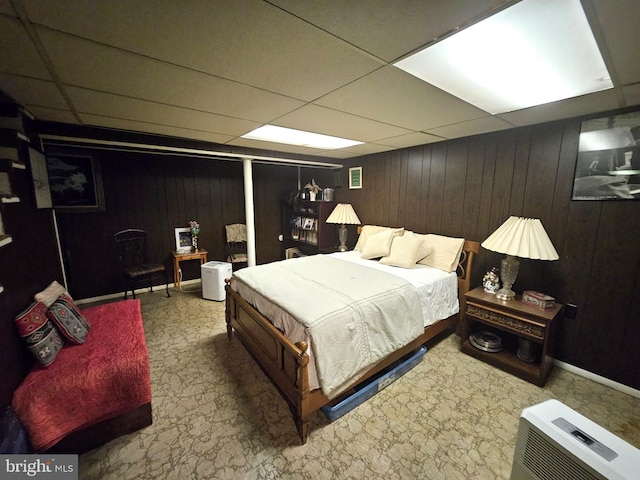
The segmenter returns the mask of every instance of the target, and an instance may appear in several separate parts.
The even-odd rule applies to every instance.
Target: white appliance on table
[[[200,266],[201,267],[202,294],[204,299],[219,301],[224,301],[226,297],[225,290],[225,279],[232,277],[232,264],[227,262],[215,261],[210,261]]]

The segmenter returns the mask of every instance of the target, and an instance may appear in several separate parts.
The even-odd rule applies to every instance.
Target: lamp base
[[[496,292],[496,298],[503,300],[512,300],[514,299],[516,295],[514,291],[510,289],[504,288],[502,288]]]
[[[347,239],[347,228],[345,224],[341,224],[339,228],[339,239],[340,243],[339,250],[340,252],[344,252],[347,251],[346,241]]]
[[[514,256],[508,255],[501,261],[501,266],[500,277],[503,284],[501,289],[496,292],[496,298],[503,300],[513,300],[516,296],[515,292],[511,288],[517,278],[519,267],[519,261]]]

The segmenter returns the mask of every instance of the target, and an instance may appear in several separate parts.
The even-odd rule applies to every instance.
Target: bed
[[[333,272],[329,285],[337,277],[350,278],[349,269],[353,269],[353,275],[366,275],[367,282],[358,282],[358,295],[362,283],[373,284],[381,263],[390,256],[390,247],[411,241],[419,241],[425,237],[404,230],[379,227],[368,230],[364,227],[354,251],[282,261],[238,271],[226,282],[226,306],[225,310],[228,339],[232,339],[233,331],[289,404],[301,442],[306,443],[309,431],[309,416],[321,407],[328,404],[357,384],[374,375],[429,341],[454,330],[460,313],[464,308],[464,295],[469,289],[473,257],[479,250],[479,243],[457,238],[458,254],[446,275],[436,275],[446,283],[453,283],[455,304],[431,308],[431,314],[425,313],[430,307],[422,302],[426,291],[417,289],[415,295],[403,286],[403,282],[413,285],[423,280],[407,280],[406,276],[419,276],[421,271],[434,270],[428,265],[417,264],[417,257],[402,268],[390,264],[381,269],[402,271],[397,281],[389,277],[380,277],[380,282],[389,282],[391,294],[375,293],[375,302],[379,295],[384,303],[397,294],[403,303],[401,314],[404,323],[410,323],[404,316],[419,315],[419,331],[414,324],[402,338],[392,338],[392,347],[382,346],[374,340],[372,345],[341,346],[341,353],[332,359],[331,353],[320,350],[322,335],[318,331],[314,334],[315,320],[307,325],[301,318],[303,305],[316,295],[323,299],[320,304],[329,304],[345,290],[343,286],[337,287],[338,292],[323,293],[329,287],[320,280],[326,271]],[[349,320],[349,305],[336,310],[336,315],[331,315],[329,310],[321,308],[316,317],[329,327],[329,342],[337,342],[332,332],[344,324],[358,325],[358,321]],[[374,234],[384,231],[391,239],[388,250],[366,252],[367,245],[373,244]],[[325,384],[327,378],[333,379],[332,362],[343,364],[346,357],[351,371],[347,377],[338,377],[328,388]],[[369,307],[367,298],[353,302],[359,304],[358,311],[365,309],[368,322],[372,310],[384,310],[384,306]],[[375,352],[362,361],[352,361],[352,356],[363,350]],[[367,332],[388,329],[389,314],[382,314],[381,326]],[[303,294],[295,295],[292,284],[303,284]],[[336,270],[337,262],[354,266],[340,266],[346,270]],[[431,250],[429,255],[432,259],[438,253]],[[311,330],[315,348],[308,334]],[[265,290],[263,285],[275,286]],[[433,296],[439,297],[437,287]],[[286,281],[287,274],[294,280]],[[440,240],[448,237],[433,236]],[[312,284],[320,283],[317,290]],[[387,271],[384,275],[394,275]],[[347,292],[349,298],[353,292]]]

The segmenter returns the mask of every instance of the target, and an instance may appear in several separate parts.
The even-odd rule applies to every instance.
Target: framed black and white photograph
[[[191,229],[187,227],[182,228],[175,228],[176,253],[189,253],[192,249],[192,238]]]
[[[100,163],[89,156],[52,155],[47,157],[47,170],[52,204],[55,209],[73,212],[105,211]]]
[[[573,189],[572,200],[609,200],[640,199],[640,111],[582,121]]]
[[[362,189],[362,167],[354,167],[349,169],[349,189]]]

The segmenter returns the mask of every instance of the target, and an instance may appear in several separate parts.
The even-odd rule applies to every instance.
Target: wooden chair
[[[162,276],[164,279],[167,297],[170,297],[168,286],[168,275],[165,266],[160,263],[150,263],[148,256],[146,234],[145,230],[135,229],[126,229],[115,234],[114,238],[118,253],[119,260],[123,269],[124,274],[128,280],[132,293],[134,299],[136,282],[147,281],[151,292],[153,292],[153,277]],[[127,299],[128,289],[125,289],[124,298]]]
[[[226,237],[228,252],[227,262],[232,263],[232,270],[234,271],[240,268],[246,267],[248,264],[247,251],[247,230],[245,224],[231,224],[225,226]]]

